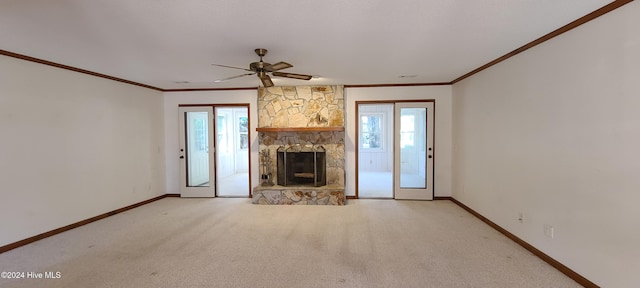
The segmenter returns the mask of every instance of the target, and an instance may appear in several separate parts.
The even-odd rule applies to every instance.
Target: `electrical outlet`
[[[544,235],[549,238],[553,239],[554,237],[554,227],[550,225],[546,224],[544,226]]]

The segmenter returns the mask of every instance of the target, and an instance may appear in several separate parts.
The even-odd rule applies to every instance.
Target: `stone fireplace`
[[[260,204],[315,204],[344,205],[346,200],[344,190],[345,184],[344,155],[344,99],[342,86],[285,86],[279,87],[260,88],[258,92],[258,118],[259,148],[269,159],[260,158],[261,179],[269,178],[274,185],[261,185],[253,188],[253,203]]]

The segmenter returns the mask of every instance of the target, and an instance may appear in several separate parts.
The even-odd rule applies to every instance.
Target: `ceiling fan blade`
[[[224,65],[216,64],[212,64],[210,65],[216,66],[228,68],[237,69],[248,71],[252,72],[252,70],[244,68],[237,67]]]
[[[257,74],[255,73],[245,73],[247,74],[243,74],[229,77],[221,79],[216,80],[213,82],[217,83],[222,82],[233,79],[242,77]]]
[[[265,74],[266,75],[260,76],[260,78],[264,87],[273,87],[274,85],[274,84],[269,76]]]
[[[266,66],[264,69],[269,72],[280,70],[293,67],[294,66],[286,62],[282,62],[282,61],[280,62]]]
[[[294,73],[278,72],[273,72],[272,75],[274,76],[291,78],[303,80],[308,80],[312,79],[313,76],[309,75],[299,74]]]

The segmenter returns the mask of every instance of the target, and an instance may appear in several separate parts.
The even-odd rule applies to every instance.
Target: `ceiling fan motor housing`
[[[250,70],[256,72],[265,71],[265,69],[264,68],[269,66],[271,65],[270,63],[259,61],[261,62],[254,62],[250,64]]]

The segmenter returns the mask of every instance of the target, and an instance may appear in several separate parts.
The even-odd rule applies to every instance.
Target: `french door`
[[[434,153],[433,148],[434,102],[399,102],[395,104],[394,119],[394,199],[401,199],[426,200],[433,200],[433,157]]]
[[[385,198],[423,200],[432,200],[434,192],[433,184],[434,166],[434,102],[389,101],[385,102],[357,103],[358,118],[357,175],[357,194],[359,198]]]
[[[250,197],[249,156],[250,147],[249,138],[249,128],[248,105],[209,105],[199,106],[179,107],[180,185],[180,191],[181,197]]]
[[[214,157],[209,156],[215,152],[213,136],[214,136],[213,127],[213,107],[201,106],[203,107],[179,107],[179,127],[180,171],[180,193],[181,197],[215,197],[215,171]]]

